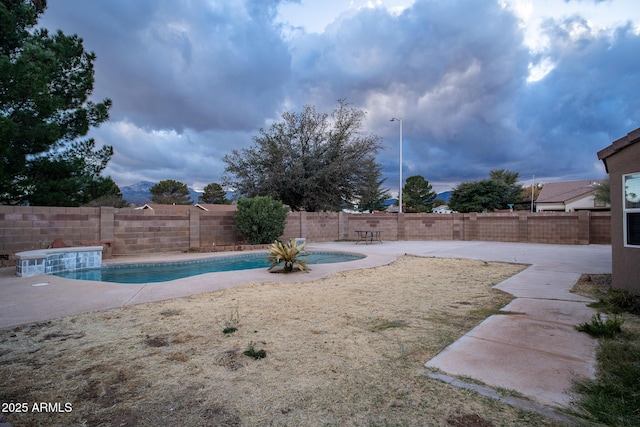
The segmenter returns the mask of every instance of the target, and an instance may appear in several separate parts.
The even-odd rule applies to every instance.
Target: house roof
[[[628,146],[640,141],[640,128],[630,132],[625,136],[615,141],[609,146],[602,150],[597,153],[598,159],[602,160],[605,166],[606,171],[608,172],[607,158],[620,151]]]
[[[217,204],[207,204],[201,203],[194,205],[180,205],[160,204],[156,204],[148,203],[134,209],[139,210],[166,210],[164,211],[187,210],[197,208],[206,211],[218,212],[237,211],[237,205]]]
[[[199,203],[194,206],[205,211],[219,212],[232,211],[236,211],[237,209],[237,205],[229,204],[211,204]]]
[[[147,203],[142,206],[136,207],[135,210],[141,210],[148,211],[146,210],[152,211],[156,213],[170,213],[175,214],[179,213],[181,214],[186,212],[195,207],[192,205],[183,205],[163,204]]]
[[[536,200],[536,203],[563,203],[584,196],[588,195],[594,191],[597,184],[602,182],[602,180],[584,180],[580,181],[545,183]]]
[[[158,206],[159,205],[154,205],[147,203],[146,203],[143,205],[135,208],[135,210],[143,210],[150,209],[154,210],[154,206]]]

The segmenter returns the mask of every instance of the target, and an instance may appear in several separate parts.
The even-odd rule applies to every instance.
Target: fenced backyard
[[[192,206],[168,206],[154,209],[114,208],[109,207],[89,208],[33,207],[0,206],[0,259],[10,263],[16,252],[50,247],[58,237],[68,245],[104,245],[106,256],[161,252],[183,252],[189,250],[234,250],[247,248],[235,229],[235,212],[208,212]],[[282,239],[301,237],[313,242],[358,240],[357,230],[380,230],[381,241],[422,240],[439,240],[490,241],[580,245],[611,243],[611,217],[609,212],[580,212],[539,213],[521,212],[476,214],[413,214],[407,213],[351,214],[340,212],[315,213],[303,212],[290,212]]]

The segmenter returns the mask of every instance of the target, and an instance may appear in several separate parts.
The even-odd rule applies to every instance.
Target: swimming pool
[[[120,283],[125,284],[133,284],[163,282],[208,273],[263,268],[267,268],[271,265],[266,259],[268,253],[253,253],[240,255],[176,262],[110,265],[97,268],[56,273],[55,276],[72,279]],[[346,262],[365,258],[365,255],[353,253],[308,251],[307,265]]]

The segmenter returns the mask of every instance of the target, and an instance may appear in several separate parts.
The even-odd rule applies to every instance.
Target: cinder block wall
[[[292,237],[303,237],[310,241],[323,241],[332,240],[330,241],[340,240],[340,221],[343,216],[337,212],[299,212],[300,216],[299,229],[300,234]]]
[[[611,244],[611,212],[598,212],[590,214],[589,231],[589,243],[594,244]]]
[[[303,212],[290,212],[288,215],[287,220],[285,225],[285,229],[281,240],[287,241],[293,238],[302,237],[306,238],[304,231],[301,227],[302,221]]]
[[[15,252],[49,247],[58,236],[70,245],[82,245],[87,242],[110,241],[113,255],[159,252],[179,252],[194,248],[205,248],[213,246],[236,245],[241,243],[235,227],[235,212],[206,212],[190,206],[169,206],[148,210],[138,210],[131,208],[114,209],[110,207],[90,208],[28,207],[0,206],[0,259],[10,259]],[[288,217],[282,241],[301,236],[311,242],[353,240],[357,238],[356,230],[381,229],[382,241],[409,240],[472,240],[563,244],[611,244],[611,216],[609,212],[592,213],[585,211],[566,213],[533,213],[525,212],[482,214],[359,214],[291,212]]]
[[[389,240],[393,241],[398,240],[404,240],[398,238],[398,226],[399,220],[398,215],[392,214],[350,214],[344,216],[347,223],[345,229],[346,235],[340,236],[340,240],[357,240],[357,235],[356,231],[361,230],[381,230],[381,238],[384,240]]]
[[[481,214],[471,213],[463,216],[463,221],[465,233],[465,240],[484,240],[508,242],[515,242],[522,241],[519,228],[521,215],[517,214],[504,214],[500,213],[492,214]]]
[[[115,211],[114,220],[114,232],[113,255],[135,254],[159,252],[171,252],[184,251],[190,247],[190,223],[189,212],[152,212],[144,210],[121,209]]]
[[[405,236],[406,240],[454,240],[453,229],[454,224],[452,215],[441,215],[405,214],[405,218],[404,222],[405,228]]]
[[[12,254],[19,251],[47,248],[58,236],[71,245],[81,245],[82,242],[100,240],[100,208],[61,208],[10,206],[0,205],[0,254]]]
[[[542,213],[539,215],[528,217],[528,242],[534,243],[565,244],[588,244],[588,235],[579,235],[579,213]]]
[[[236,230],[235,223],[235,212],[200,212],[200,237],[198,245],[201,247],[211,247],[215,243],[216,246],[231,245],[236,244],[241,240]]]

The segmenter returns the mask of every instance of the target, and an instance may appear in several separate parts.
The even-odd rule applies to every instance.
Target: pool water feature
[[[125,284],[132,284],[164,282],[207,273],[253,269],[268,268],[271,264],[266,260],[268,253],[255,253],[196,260],[173,262],[111,265],[88,269],[56,273],[56,276],[71,279],[110,282]],[[346,262],[365,258],[365,255],[352,253],[308,251],[309,255],[303,258],[307,260],[307,265]]]

